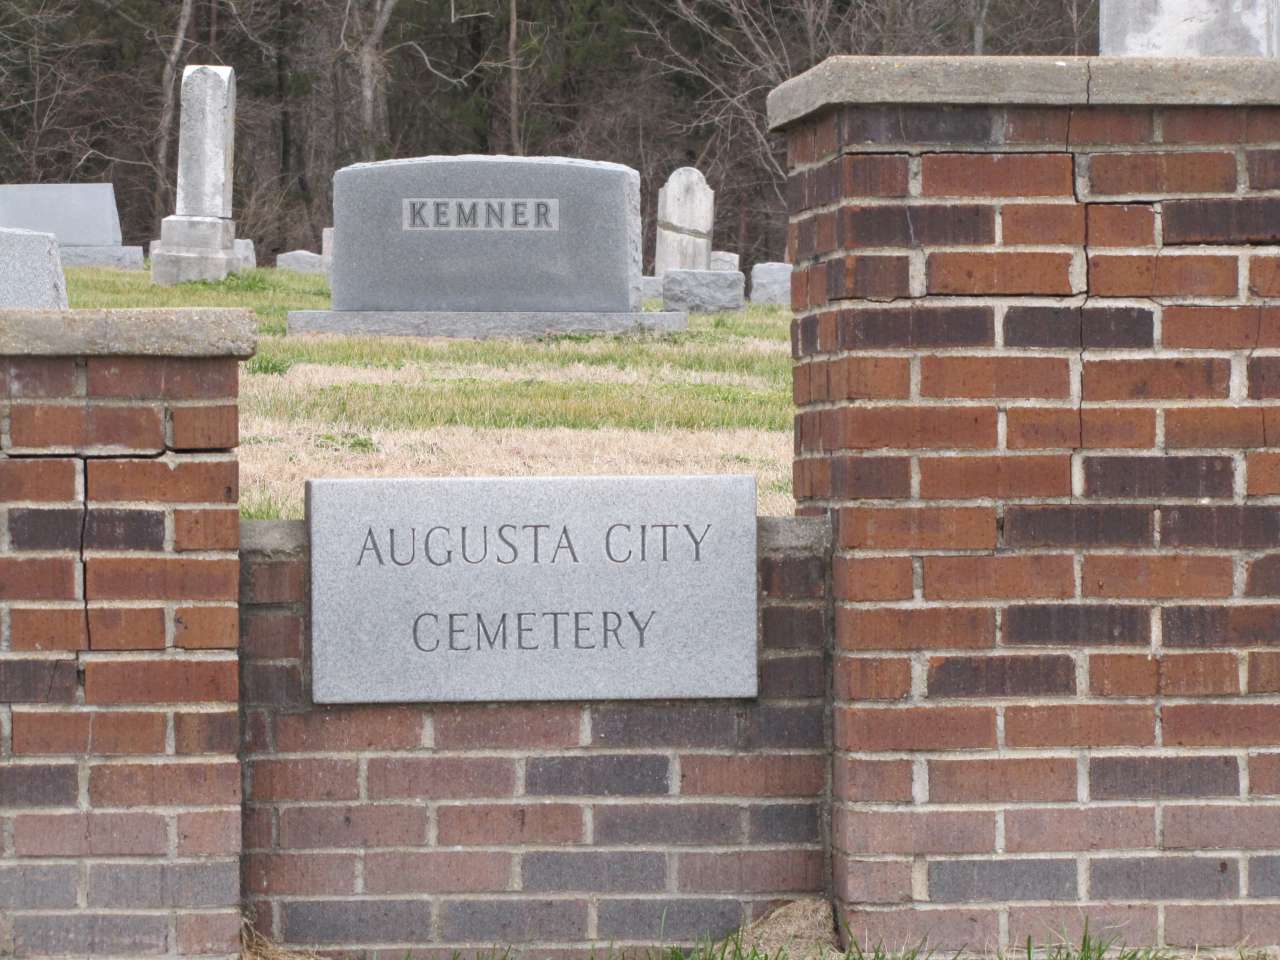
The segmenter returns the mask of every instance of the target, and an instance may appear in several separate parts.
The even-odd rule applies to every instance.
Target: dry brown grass
[[[310,951],[300,951],[283,948],[259,933],[246,921],[243,926],[241,939],[242,945],[241,960],[321,960],[320,956]]]
[[[744,928],[741,932],[742,946],[744,953],[754,949],[763,957],[785,957],[789,960],[816,960],[843,955],[837,936],[832,904],[824,898],[805,898],[788,903]]]

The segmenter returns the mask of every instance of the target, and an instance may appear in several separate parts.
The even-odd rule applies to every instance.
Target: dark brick
[[[735,930],[743,923],[742,906],[738,900],[645,899],[641,900],[601,900],[598,907],[597,934],[599,939],[642,940],[667,943],[688,943],[720,940]]]
[[[769,606],[762,610],[763,645],[768,649],[823,649],[826,635],[824,613],[821,608]]]
[[[241,678],[240,701],[248,705],[267,705],[285,707],[303,706],[304,700],[303,688],[300,665],[296,663],[280,664],[247,661],[241,664]]]
[[[799,210],[810,209],[813,205],[807,192],[808,182],[808,172],[793,173],[787,180],[786,190],[788,209],[793,210]]]
[[[27,909],[51,910],[77,907],[77,882],[79,870],[74,863],[57,865],[0,865],[0,911]]]
[[[856,197],[885,197],[906,196],[909,191],[909,169],[907,156],[890,154],[865,154],[861,155],[847,155],[841,158],[841,196],[849,198]],[[792,205],[790,210],[803,209],[809,206],[799,207]]]
[[[956,860],[930,863],[928,867],[929,894],[932,902],[1015,901],[1032,900],[1067,900],[1077,896],[1076,868],[1074,860]]]
[[[827,564],[824,558],[815,556],[765,556],[760,563],[760,575],[764,597],[775,599],[819,599],[824,596]]]
[[[1253,399],[1272,399],[1280,397],[1280,357],[1255,357],[1248,360],[1248,396]]]
[[[736,709],[731,705],[663,704],[659,705],[609,705],[593,707],[591,711],[591,732],[593,745],[608,747],[725,747],[733,744],[737,735],[738,718]]]
[[[89,869],[88,906],[92,908],[134,908],[138,909],[231,907],[238,905],[240,893],[240,865],[233,861],[220,862],[176,864],[92,864]]]
[[[760,663],[760,697],[764,699],[786,699],[815,698],[824,696],[827,688],[824,661],[820,656],[797,656],[765,659]]]
[[[930,697],[997,697],[1064,694],[1073,694],[1075,690],[1075,664],[1070,657],[1062,655],[1036,656],[940,657],[931,659],[928,672],[928,692]]]
[[[598,796],[663,795],[668,793],[670,772],[668,759],[663,756],[641,755],[597,755],[593,756],[541,757],[529,759],[526,770],[526,793],[531,796],[561,795],[565,796],[588,795]]]
[[[1017,605],[1006,608],[1002,620],[1002,643],[1042,646],[1100,646],[1104,645],[1147,646],[1150,641],[1150,616],[1148,608],[1135,606],[1064,605]]]
[[[748,841],[752,843],[773,844],[807,844],[820,842],[820,811],[817,804],[773,804],[765,806],[752,806],[749,815]]]
[[[162,511],[142,510],[102,509],[89,511],[85,526],[85,547],[92,549],[115,550],[161,550],[164,544],[164,515]]]
[[[832,496],[841,499],[902,499],[910,496],[910,460],[906,458],[880,457],[835,457],[830,460],[831,468]]]
[[[1006,545],[1018,547],[1045,546],[1097,546],[1148,545],[1153,542],[1153,509],[1141,507],[1072,505],[1068,506],[1011,506],[1006,509],[1004,521],[1004,541]]]
[[[1165,245],[1211,243],[1235,244],[1254,243],[1272,243],[1280,241],[1280,197],[1252,197],[1235,199],[1172,200],[1163,202],[1163,237]]]
[[[1248,568],[1246,587],[1246,595],[1253,597],[1271,597],[1280,596],[1280,554],[1271,554],[1259,558],[1251,563]]]
[[[43,807],[76,805],[78,796],[77,775],[76,767],[71,765],[11,765],[5,767],[0,778],[0,807]]]
[[[1260,506],[1221,506],[1215,507],[1173,506],[1162,509],[1161,526],[1161,543],[1165,546],[1194,546],[1261,549],[1280,543],[1280,508]]]
[[[478,901],[447,901],[441,904],[443,939],[449,942],[520,943],[534,941],[566,942],[586,939],[587,903],[580,900],[507,899]],[[304,936],[296,941],[305,943],[308,938]],[[414,938],[396,937],[406,941]]]
[[[1077,349],[1082,346],[1081,307],[1011,306],[1006,311],[1003,323],[1004,344],[1011,347],[1050,348],[1066,348]]]
[[[841,311],[839,319],[839,346],[843,349],[959,347],[992,345],[994,341],[994,315],[992,307],[978,306],[937,307],[913,306],[902,308],[862,308]]]
[[[659,852],[621,852],[535,851],[524,854],[521,862],[522,890],[529,892],[580,892],[585,894],[658,891],[666,888],[666,854]]]
[[[840,197],[839,191],[841,184],[839,158],[836,158],[814,170],[810,171],[808,186],[810,193],[811,202],[806,208],[813,206],[823,206],[836,202]]]
[[[846,299],[891,300],[909,296],[909,260],[906,256],[858,255],[827,261],[828,300]]]
[[[990,142],[995,124],[993,109],[985,107],[930,105],[926,106],[847,106],[841,119],[841,145],[876,144],[971,144]]]
[[[1091,862],[1090,893],[1094,899],[1143,900],[1182,899],[1207,900],[1230,898],[1239,894],[1238,869],[1236,861],[1215,857],[1138,857],[1121,859],[1096,859]]]
[[[79,550],[81,541],[81,529],[84,523],[84,511],[80,509],[42,509],[12,508],[8,515],[8,526],[11,545],[14,550]]]
[[[163,915],[141,915],[76,913],[66,914],[17,915],[12,918],[12,936],[16,956],[80,955],[85,956],[138,956],[162,954],[166,951],[170,918]]]
[[[740,749],[779,748],[823,748],[825,741],[825,708],[821,705],[790,707],[768,705],[744,707],[736,747]]]
[[[1161,611],[1163,643],[1166,647],[1183,648],[1242,647],[1274,646],[1280,634],[1280,607],[1271,605],[1243,605],[1230,607],[1214,606],[1192,606],[1166,607]]]
[[[1250,188],[1257,190],[1280,189],[1280,150],[1249,150],[1246,155],[1249,184]]]
[[[741,842],[741,817],[737,808],[723,804],[637,805],[611,805],[598,806],[593,809],[594,839],[597,844],[652,844],[659,836],[664,844],[729,845]]]
[[[402,943],[427,942],[432,939],[432,905],[423,900],[314,900],[310,901],[287,901],[282,904],[282,937],[286,942],[315,944],[376,943],[397,942]]]
[[[0,659],[0,703],[70,703],[74,701],[78,683],[76,663],[71,660],[25,659]]]
[[[1083,348],[1138,348],[1151,347],[1154,342],[1154,314],[1150,309],[1131,307],[1087,307],[1081,310],[1081,335]]]
[[[840,244],[852,248],[898,247],[915,248],[926,245],[949,245],[990,244],[995,242],[995,225],[994,207],[982,205],[946,205],[844,207],[842,212]]]
[[[1222,456],[1159,457],[1104,456],[1085,458],[1085,476],[1086,496],[1117,498],[1156,498],[1167,497],[1190,498],[1226,498],[1233,495],[1233,464],[1231,458]]]
[[[1280,897],[1280,856],[1256,856],[1249,859],[1249,897]]]
[[[1195,797],[1236,796],[1240,793],[1237,758],[1225,756],[1195,756],[1191,757],[1115,757],[1093,758],[1089,761],[1090,797],[1094,800],[1149,799],[1171,797]]]

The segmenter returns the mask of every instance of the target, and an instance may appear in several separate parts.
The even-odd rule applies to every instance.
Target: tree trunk
[[[169,182],[169,150],[176,105],[179,101],[180,92],[176,87],[178,67],[187,33],[189,29],[196,0],[182,0],[173,42],[167,54],[162,77],[163,97],[159,122],[156,156],[156,184],[153,196],[153,236],[158,236],[161,222],[170,206],[171,190]]]
[[[509,105],[509,129],[512,155],[522,155],[519,118],[519,84],[517,0],[510,0],[510,19],[508,41],[509,75],[510,84]]]
[[[379,125],[379,99],[382,94],[379,74],[382,66],[382,42],[389,22],[398,0],[378,0],[374,5],[374,20],[358,51],[358,67],[361,91],[361,119],[363,136],[362,158],[367,161],[376,160],[378,149],[382,141]]]

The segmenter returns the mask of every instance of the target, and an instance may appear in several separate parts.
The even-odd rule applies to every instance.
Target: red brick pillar
[[[1274,61],[836,58],[773,92],[770,119],[788,138],[795,320],[796,492],[802,513],[830,512],[837,518],[833,842],[836,894],[853,939],[982,949],[1091,930],[1136,944],[1217,947],[1280,944],[1280,455],[1280,288],[1280,64]]]
[[[253,319],[243,311],[170,310],[46,313],[0,312],[0,390],[5,398],[0,485],[0,956],[238,956],[240,815],[237,625],[238,605],[237,360],[253,352]]]

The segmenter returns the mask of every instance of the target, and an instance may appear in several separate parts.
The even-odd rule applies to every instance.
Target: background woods
[[[361,160],[440,153],[516,153],[577,156],[627,163],[642,173],[649,249],[657,188],[677,165],[696,164],[717,192],[716,247],[742,252],[744,263],[781,257],[784,245],[783,158],[764,121],[765,95],[778,83],[834,53],[1090,53],[1096,49],[1096,0],[0,0],[0,182],[114,181],[127,242],[148,241],[171,206],[179,78],[186,63],[226,63],[237,69],[238,95],[235,213],[240,235],[254,238],[263,258],[292,247],[318,247],[320,229],[330,223],[330,176],[337,167]]]

